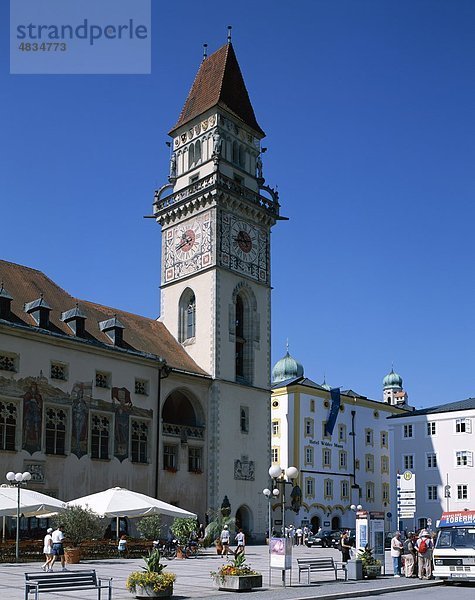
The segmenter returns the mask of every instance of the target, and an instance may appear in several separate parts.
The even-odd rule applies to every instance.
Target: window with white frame
[[[109,459],[110,436],[111,428],[111,423],[109,418],[105,415],[93,414],[91,420],[91,458],[96,459]]]
[[[314,497],[315,493],[315,483],[314,478],[308,476],[305,480],[305,488],[306,496],[309,497]]]
[[[345,424],[339,424],[338,427],[338,440],[341,442],[345,442],[346,440],[347,435],[346,426]]]
[[[372,482],[366,482],[366,492],[365,497],[367,502],[374,502],[375,497],[374,490],[374,483]]]
[[[390,491],[390,487],[388,482],[387,484],[386,482],[382,484],[382,501],[388,503],[390,495],[389,496]]]
[[[433,469],[437,468],[437,454],[433,452],[429,452],[431,453],[426,453],[426,468],[431,469]]]
[[[14,372],[18,372],[19,355],[11,353],[2,351],[0,351],[0,371]]]
[[[471,419],[469,418],[460,418],[456,419],[456,433],[471,433]]]
[[[313,437],[314,435],[314,422],[312,418],[307,418],[306,417],[304,426],[305,436],[308,437]]]
[[[427,485],[426,490],[426,496],[428,501],[437,501],[438,499],[437,489],[437,485]]]
[[[374,472],[374,456],[371,454],[366,454],[365,457],[365,468],[366,472]]]
[[[427,436],[432,436],[436,435],[436,423],[434,422],[427,422],[426,427],[427,425]]]
[[[280,425],[279,420],[273,420],[272,423],[272,435],[275,436],[279,436],[280,434]]]
[[[315,401],[316,400],[312,399],[310,401],[310,412],[315,412]]]
[[[411,424],[405,424],[403,427],[403,438],[407,439],[409,438],[413,438],[413,425]]]
[[[63,381],[67,381],[68,377],[68,368],[65,363],[57,362],[52,361],[50,367],[50,378],[56,380]]]
[[[324,495],[325,499],[332,499],[333,497],[333,480],[331,479],[325,479],[324,482]]]
[[[279,463],[279,448],[277,447],[273,447],[271,450],[271,457],[272,463]]]
[[[331,450],[328,448],[324,448],[322,451],[322,464],[324,468],[330,468],[331,466]]]
[[[373,430],[369,428],[368,428],[366,429],[365,430],[365,444],[368,445],[373,445]]]
[[[95,384],[96,388],[101,388],[105,389],[110,388],[111,384],[111,375],[109,372],[101,371],[96,371],[95,378]]]
[[[341,500],[344,500],[349,499],[349,482],[345,480],[344,480],[340,482],[340,488]]]
[[[339,450],[339,468],[342,469],[346,469],[347,467],[347,452],[343,450]]]
[[[382,457],[381,455],[381,472],[384,473],[389,473],[389,458],[387,455],[383,455]]]
[[[148,395],[148,380],[136,378],[135,381],[135,393],[139,395]]]
[[[308,465],[312,465],[313,467],[314,456],[313,451],[313,447],[308,446],[306,447],[305,448],[305,464]]]
[[[403,455],[403,469],[406,470],[412,470],[414,467],[414,456],[413,454],[409,454],[407,455]]]
[[[327,432],[326,427],[327,423],[328,422],[324,421],[322,423],[322,437],[326,439],[332,438],[330,437],[332,436],[328,433]]]
[[[62,408],[47,407],[45,413],[45,453],[55,455],[65,455],[66,429],[66,413]]]
[[[17,408],[14,403],[5,401],[0,403],[0,451],[14,451],[16,448],[17,415]]]
[[[460,500],[468,500],[468,485],[466,484],[460,484],[458,485],[457,486],[457,499]]]
[[[458,467],[473,466],[473,455],[471,451],[457,451],[456,454],[456,464]]]
[[[132,420],[131,427],[131,461],[139,463],[148,463],[148,441],[149,429],[148,424],[142,421]]]
[[[384,431],[381,431],[380,434],[380,443],[381,447],[383,447],[387,448],[388,446],[388,432]]]

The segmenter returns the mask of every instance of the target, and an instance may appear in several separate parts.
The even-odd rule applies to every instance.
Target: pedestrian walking
[[[62,571],[67,571],[65,564],[65,560],[63,543],[64,537],[64,528],[62,525],[58,525],[57,529],[52,532],[52,550],[53,558],[50,565],[48,569],[49,572],[53,571],[53,567],[57,558],[59,557],[62,567]]]
[[[229,551],[230,535],[230,533],[227,525],[224,525],[222,532],[221,530],[220,538],[222,546],[221,556],[227,556]]]
[[[236,557],[240,554],[244,554],[245,550],[245,534],[244,534],[242,529],[239,529],[239,530],[235,537],[235,541],[237,542],[237,547],[235,551],[235,557]]]
[[[118,543],[118,553],[120,557],[125,557],[127,553],[127,539],[126,535],[122,535],[119,540]]]
[[[416,547],[418,559],[418,575],[419,579],[432,579],[432,564],[433,542],[430,533],[425,529],[420,531],[416,544]]]
[[[391,556],[393,560],[393,567],[394,577],[401,577],[401,563],[402,561],[401,556],[403,549],[403,545],[400,539],[402,534],[397,530],[391,540]]]
[[[298,546],[302,545],[302,543],[303,531],[301,527],[298,527],[296,530],[296,545]]]
[[[43,552],[45,556],[45,563],[41,567],[43,571],[49,571],[53,559],[52,548],[52,538],[51,533],[52,535],[53,529],[48,527],[46,534],[44,538]]]

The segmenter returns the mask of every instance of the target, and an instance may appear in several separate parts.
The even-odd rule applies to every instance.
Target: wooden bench
[[[301,577],[301,572],[306,570],[308,577],[308,583],[310,583],[310,576],[311,572],[326,571],[334,571],[336,581],[338,578],[338,571],[343,571],[345,575],[345,582],[347,579],[347,569],[345,563],[337,562],[331,557],[318,557],[320,558],[304,559],[297,559],[299,574],[299,584]]]
[[[95,570],[82,570],[77,571],[29,573],[25,573],[25,600],[28,600],[30,593],[34,593],[37,600],[40,593],[49,592],[73,591],[89,589],[96,589],[98,593],[98,600],[101,600],[101,593],[102,589],[108,589],[108,600],[112,599],[112,588],[111,584],[112,578],[102,579],[97,577]]]

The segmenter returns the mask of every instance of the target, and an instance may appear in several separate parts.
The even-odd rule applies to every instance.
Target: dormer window
[[[70,329],[71,329],[75,336],[80,337],[84,337],[85,333],[85,327],[86,315],[79,307],[77,303],[74,309],[63,312],[61,316],[61,320],[67,324]]]
[[[10,318],[12,297],[8,293],[4,287],[3,282],[0,282],[0,318],[6,320]]]
[[[123,331],[125,328],[123,324],[119,320],[116,315],[113,318],[105,320],[106,321],[99,322],[99,329],[103,332],[108,336],[115,346],[121,346],[123,341]]]
[[[28,303],[26,303],[24,309],[26,313],[31,315],[38,326],[38,327],[47,329],[49,326],[49,315],[51,308],[44,299],[42,294],[38,299]]]

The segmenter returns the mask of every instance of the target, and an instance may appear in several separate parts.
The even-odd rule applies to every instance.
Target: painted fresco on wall
[[[43,399],[38,387],[37,382],[33,381],[27,388],[23,396],[23,429],[22,448],[31,453],[41,450],[42,414],[43,410]]]
[[[133,406],[130,391],[125,388],[111,388],[112,401],[92,398],[92,382],[75,382],[70,392],[66,392],[51,385],[46,377],[41,376],[16,379],[0,376],[0,399],[7,398],[12,401],[16,400],[19,419],[17,426],[21,427],[21,448],[31,454],[44,451],[43,444],[45,422],[43,415],[49,403],[69,409],[68,425],[71,443],[70,453],[80,458],[89,453],[89,414],[92,409],[115,416],[115,429],[114,456],[121,461],[128,457],[129,449],[129,429],[130,418],[134,416],[149,420],[153,420],[153,410]],[[65,455],[69,453],[68,447]]]
[[[92,395],[92,382],[76,382],[73,387],[71,392],[72,408],[71,452],[79,458],[88,453],[88,427],[89,407],[91,403]]]
[[[113,387],[111,391],[112,400],[115,408],[115,431],[114,452],[114,456],[121,461],[128,457],[129,439],[129,426],[130,414],[133,407],[130,395],[130,391],[125,388]]]

